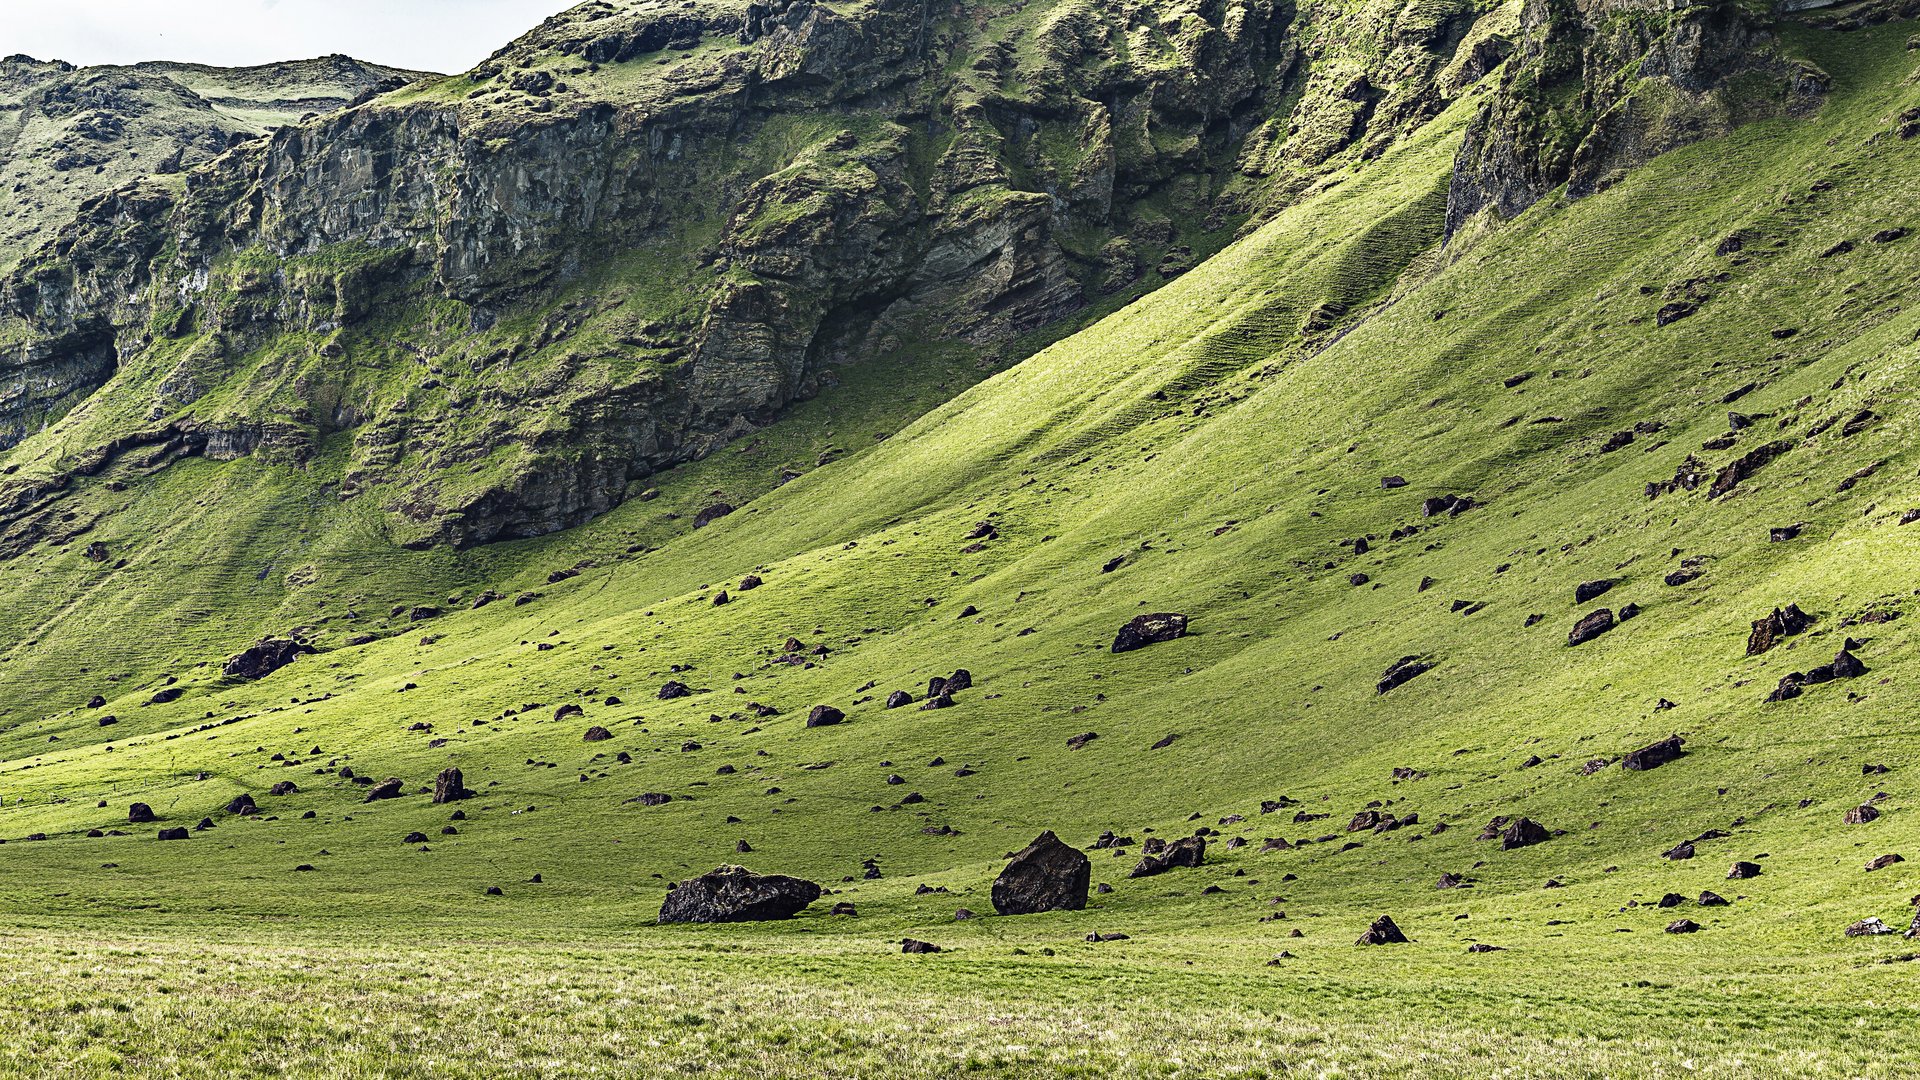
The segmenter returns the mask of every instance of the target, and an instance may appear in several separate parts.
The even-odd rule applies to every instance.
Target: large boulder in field
[[[223,667],[223,674],[230,678],[258,680],[292,663],[300,656],[316,652],[311,646],[298,640],[269,638],[264,639],[228,660]]]
[[[1111,647],[1112,652],[1118,654],[1137,650],[1152,644],[1174,640],[1185,635],[1189,618],[1183,614],[1169,613],[1153,613],[1137,617],[1126,624],[1118,633]]]
[[[790,918],[820,897],[821,887],[816,883],[792,877],[757,874],[741,866],[723,865],[710,873],[671,885],[658,917],[660,923],[725,923],[780,920]]]
[[[846,718],[845,713],[834,707],[827,705],[818,705],[811,710],[805,724],[806,728],[813,728],[841,724]]]
[[[149,805],[142,802],[136,802],[131,804],[128,817],[129,823],[134,824],[152,823],[159,820]]]
[[[1088,855],[1060,841],[1051,830],[1042,833],[1027,847],[1015,855],[992,886],[991,901],[996,911],[1003,915],[1023,915],[1055,910],[1083,910],[1089,895],[1091,864]]]

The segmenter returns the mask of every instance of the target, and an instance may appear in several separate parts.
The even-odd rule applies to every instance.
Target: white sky
[[[549,15],[573,6],[576,0],[0,0],[0,56],[20,53],[86,65],[162,60],[241,66],[343,53],[371,63],[449,73],[463,72]]]

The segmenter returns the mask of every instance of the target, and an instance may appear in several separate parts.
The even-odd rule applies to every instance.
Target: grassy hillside
[[[0,910],[15,929],[0,1004],[24,1036],[0,1057],[13,1071],[283,1071],[351,1075],[601,1075],[686,1068],[716,1075],[1906,1075],[1911,942],[1841,933],[1868,915],[1904,929],[1920,882],[1888,853],[1918,858],[1908,698],[1918,508],[1910,368],[1919,355],[1917,157],[1896,132],[1920,99],[1911,23],[1849,33],[1791,31],[1787,46],[1833,78],[1816,117],[1766,121],[1658,158],[1607,190],[1441,246],[1447,186],[1471,98],[1380,158],[1352,167],[1177,281],[930,410],[966,374],[880,364],[744,445],[660,478],[658,492],[569,533],[457,554],[404,552],[290,465],[193,460],[147,478],[128,460],[83,483],[124,508],[62,551],[0,564],[15,641],[0,667]],[[1104,829],[1140,840],[1217,828],[1205,867],[1130,881],[1139,846],[1092,853],[1100,893],[1085,912],[993,918],[986,891],[1004,856],[1046,828],[1083,847]],[[651,926],[667,883],[730,861],[825,882],[834,893],[793,923],[751,928]],[[308,626],[324,649],[255,684],[221,679],[217,664],[249,634]],[[480,793],[457,822],[418,794],[372,806],[342,768],[419,788],[450,764]],[[1107,649],[1123,622],[1154,610],[1189,614],[1190,636],[1120,656]],[[880,700],[964,666],[975,682],[949,710],[883,709]],[[1766,703],[1781,677],[1827,663],[1849,638],[1869,672]],[[1762,656],[1746,656],[1751,622],[1792,603],[1815,621]],[[1554,835],[1517,851],[1477,837],[1493,818],[1528,816]],[[1622,769],[1620,756],[1676,733],[1687,755],[1650,772]],[[1639,614],[1577,648],[1567,636],[1581,615],[1635,605]],[[137,799],[171,825],[216,824],[178,844],[125,821]],[[1388,913],[1415,943],[1359,950],[1353,939]],[[1382,673],[1412,655],[1432,670],[1383,694]],[[1472,510],[1423,517],[1423,499],[1470,495]],[[814,704],[846,709],[847,724],[804,728]],[[1348,831],[1369,808],[1419,823]],[[721,498],[741,509],[695,530],[692,516]],[[257,818],[222,812],[241,791],[260,801]],[[1576,585],[1611,577],[1611,591],[1576,604]],[[780,663],[788,636],[826,652]],[[949,952],[898,956],[903,935]],[[1649,493],[1681,469],[1707,481]],[[660,701],[669,678],[699,692]],[[1842,823],[1872,799],[1878,820]]]

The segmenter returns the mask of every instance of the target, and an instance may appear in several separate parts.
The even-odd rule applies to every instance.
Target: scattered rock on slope
[[[311,646],[297,640],[268,638],[257,643],[228,660],[223,667],[223,674],[230,678],[256,681],[292,663],[300,656],[316,652]]]
[[[432,800],[434,804],[443,804],[466,799],[472,796],[473,792],[465,788],[463,773],[458,767],[450,767],[441,771],[436,778]]]
[[[1410,655],[1401,658],[1387,668],[1376,685],[1376,693],[1384,694],[1433,669],[1437,665],[1424,656]]]
[[[1569,634],[1568,643],[1569,647],[1577,646],[1592,640],[1613,629],[1616,624],[1614,613],[1609,609],[1601,608],[1579,619]]]
[[[1896,932],[1893,927],[1889,926],[1877,917],[1870,917],[1854,922],[1844,930],[1844,936],[1851,937],[1890,935]]]
[[[1619,580],[1610,578],[1587,581],[1577,585],[1575,591],[1575,603],[1584,604],[1588,603],[1609,591],[1617,585]]]
[[[1771,614],[1761,619],[1753,621],[1747,648],[1746,656],[1758,656],[1768,651],[1786,637],[1800,634],[1811,624],[1812,618],[1799,609],[1796,604],[1790,604],[1784,609],[1776,608]]]
[[[1655,768],[1678,759],[1684,755],[1682,747],[1685,740],[1676,734],[1666,739],[1627,754],[1622,761],[1622,768],[1632,771],[1642,771]]]
[[[403,793],[403,782],[398,778],[389,778],[372,786],[363,801],[368,803],[400,797]]]
[[[1188,617],[1181,614],[1169,613],[1154,613],[1137,617],[1125,625],[1118,633],[1111,647],[1111,651],[1116,654],[1138,650],[1152,644],[1170,641],[1185,636],[1188,624]]]
[[[1203,865],[1207,841],[1202,836],[1194,835],[1173,841],[1159,854],[1149,854],[1142,858],[1129,874],[1130,878],[1154,876],[1174,868],[1195,868]]]
[[[1410,943],[1408,939],[1390,916],[1383,915],[1373,921],[1368,928],[1356,941],[1356,945],[1380,945],[1396,943]]]
[[[1524,816],[1507,826],[1500,836],[1502,850],[1512,850],[1545,842],[1552,837],[1546,828]]]

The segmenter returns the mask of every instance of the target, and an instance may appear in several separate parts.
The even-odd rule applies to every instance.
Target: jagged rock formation
[[[240,69],[158,62],[124,66],[86,67],[16,55],[0,60],[0,191],[8,196],[0,210],[0,267],[8,266],[49,232],[70,221],[81,202],[145,174],[179,174],[269,130],[344,108],[374,92],[394,88],[425,76],[338,56]]]
[[[1575,199],[1601,189],[1656,155],[1757,118],[1806,112],[1822,102],[1829,80],[1824,71],[1781,54],[1770,15],[1748,7],[1695,0],[1669,5],[1633,0],[1525,0],[1519,20],[1517,52],[1499,75],[1498,93],[1476,118],[1463,141],[1449,197],[1449,236],[1485,211],[1509,219],[1563,184]]]

